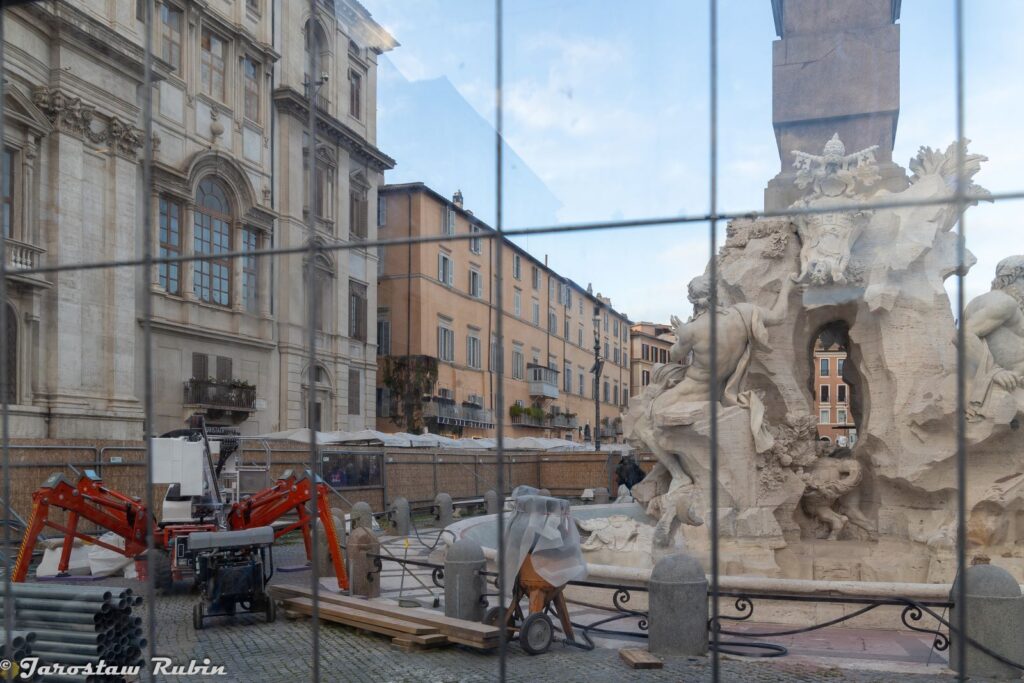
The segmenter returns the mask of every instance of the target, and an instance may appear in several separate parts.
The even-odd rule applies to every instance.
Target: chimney
[[[452,200],[453,202],[458,208],[463,209],[463,196],[460,189],[453,194]]]

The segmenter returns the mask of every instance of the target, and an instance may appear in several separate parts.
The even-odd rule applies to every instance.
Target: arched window
[[[4,314],[6,318],[6,356],[3,361],[6,365],[7,377],[6,385],[0,386],[1,394],[9,404],[17,404],[17,400],[18,340],[18,321],[16,311],[12,305],[6,303]]]
[[[319,364],[307,371],[305,390],[303,400],[303,413],[309,416],[306,425],[314,431],[329,431],[332,427],[331,397],[332,393],[332,386],[330,377],[325,367]],[[312,392],[313,399],[311,404],[309,392]]]
[[[197,193],[194,232],[194,251],[196,255],[220,255],[231,251],[231,234],[232,218],[231,207],[222,184],[210,177],[200,182]],[[193,287],[197,298],[201,301],[229,307],[231,300],[231,266],[228,258],[214,258],[195,262]]]
[[[308,87],[319,79],[321,74],[330,72],[330,55],[327,48],[328,41],[321,25],[312,19],[306,22],[305,31],[304,70],[304,81]]]

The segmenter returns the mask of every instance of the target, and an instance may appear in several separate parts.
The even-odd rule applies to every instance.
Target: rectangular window
[[[442,234],[447,235],[455,235],[455,211],[450,207],[444,204],[441,208],[441,226]]]
[[[578,390],[580,397],[584,397],[585,393],[585,388],[584,373],[582,370],[578,372]]]
[[[216,379],[220,382],[229,382],[233,379],[232,364],[232,360],[230,357],[216,356]]]
[[[4,236],[11,239],[12,235],[14,216],[14,187],[15,151],[6,147],[3,151],[3,169],[2,204],[2,215]]]
[[[489,366],[489,371],[497,371],[500,363],[500,347],[498,344],[496,334],[492,333],[490,341]]]
[[[391,322],[386,311],[378,311],[377,332],[377,356],[386,356],[391,355]]]
[[[578,329],[578,345],[583,348],[584,342],[584,330],[582,324]]]
[[[350,279],[349,284],[349,337],[365,342],[367,338],[367,285]]]
[[[349,368],[348,373],[348,415],[360,415],[361,374],[359,370],[354,368]]]
[[[353,70],[349,70],[349,83],[350,93],[349,112],[351,116],[357,119],[361,119],[361,100],[362,78],[360,74]]]
[[[533,300],[532,303],[531,319],[534,325],[539,325],[540,311],[540,305],[538,300]]]
[[[241,248],[246,254],[242,260],[242,297],[245,310],[251,313],[256,313],[259,309],[259,286],[257,257],[253,254],[260,248],[259,232],[252,227],[244,227],[241,232]]]
[[[618,338],[619,332],[619,323],[618,319],[614,319],[613,322],[613,335]]]
[[[571,322],[569,318],[565,317],[563,324],[563,335],[564,339],[569,340],[570,338],[570,326]]]
[[[828,358],[821,358],[819,362],[819,376],[826,377],[830,375],[830,366]]]
[[[480,237],[472,237],[470,240],[470,250],[472,253],[479,254],[482,252],[482,241]],[[476,225],[471,225],[470,230],[471,234],[479,234],[482,230]]]
[[[519,254],[513,254],[513,266],[512,270],[514,279],[519,280],[521,279],[521,258]]]
[[[553,335],[557,335],[558,328],[557,323],[557,316],[554,310],[549,310],[548,323],[548,333]]]
[[[183,11],[165,2],[160,7],[161,49],[161,57],[177,71],[181,71],[182,63],[182,35]]]
[[[524,356],[522,347],[514,345],[512,353],[512,378],[520,380],[524,378],[525,370]]]
[[[819,412],[819,424],[829,424],[830,420],[830,409],[821,409]]]
[[[476,270],[469,270],[469,294],[476,298],[481,298],[483,294],[482,289],[482,279],[480,273]]]
[[[829,385],[820,385],[820,403],[829,403]]]
[[[477,332],[470,332],[467,338],[467,366],[474,369],[480,369],[482,366],[481,342]]]
[[[610,357],[610,349],[608,341],[604,342],[604,349],[603,358],[607,361]]]
[[[365,197],[360,193],[354,192],[350,194],[350,233],[354,238],[365,240],[368,236],[368,203]]]
[[[847,423],[847,413],[846,409],[837,409],[837,424],[844,425]]]
[[[221,102],[225,101],[225,79],[226,41],[207,29],[203,29],[201,37],[201,82],[202,92]]]
[[[437,334],[438,358],[443,361],[454,362],[454,331],[449,327],[450,321],[440,321],[438,325]]]
[[[540,283],[540,273],[539,269],[534,265],[531,269],[531,273],[532,285],[533,289],[539,289]]]
[[[516,318],[521,317],[521,291],[517,288],[515,288],[513,294],[513,313]]]
[[[376,413],[377,417],[391,417],[391,395],[390,390],[386,387],[376,387]]]
[[[847,389],[846,385],[837,385],[837,401],[840,403],[845,403],[847,400]]]
[[[450,257],[442,251],[438,258],[438,280],[443,284],[450,286],[453,284],[453,263]]]
[[[201,301],[226,306],[230,304],[230,261],[224,257],[214,259],[196,261],[194,267],[194,292]],[[231,251],[230,228],[228,222],[197,210],[194,229],[194,252],[198,255],[208,255],[225,254]]]
[[[553,302],[556,296],[555,289],[555,280],[552,275],[549,279],[549,303]]]
[[[650,372],[644,369],[641,373],[641,386],[645,386],[649,385],[650,381]]]
[[[572,379],[573,375],[571,366],[569,363],[565,363],[564,367],[563,378],[563,390],[567,393],[571,393],[572,389]]]
[[[378,228],[385,226],[387,223],[387,202],[385,197],[378,196],[377,203],[377,224]]]
[[[843,375],[845,364],[845,359],[840,357],[837,361],[837,376],[842,377]]]
[[[192,353],[192,378],[203,380],[209,378],[209,358],[207,354],[199,353]]]
[[[258,123],[260,120],[260,102],[259,63],[247,56],[243,61],[244,83],[244,116],[250,120]]]
[[[614,348],[614,364],[619,365],[620,363],[620,350],[618,346],[617,346],[615,347]]]
[[[649,356],[650,346],[647,344],[641,344],[641,355],[643,360],[649,360]]]
[[[165,198],[161,197],[159,201],[159,256],[164,257],[175,257],[181,255],[181,209],[180,205]],[[159,279],[160,285],[167,293],[180,294],[180,263],[162,263],[159,267]],[[4,224],[5,236],[9,237],[8,222],[8,206],[5,195],[4,210]],[[7,160],[5,152],[5,165]]]
[[[603,385],[603,401],[608,404],[610,397],[610,384],[606,381]]]

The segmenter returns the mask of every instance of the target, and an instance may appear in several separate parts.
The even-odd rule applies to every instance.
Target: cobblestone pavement
[[[274,624],[266,624],[262,616],[248,615],[208,620],[206,628],[199,633],[192,628],[191,611],[198,597],[186,592],[156,598],[157,632],[156,655],[171,657],[178,664],[194,659],[225,667],[227,676],[171,676],[164,679],[169,683],[193,683],[199,681],[236,681],[245,683],[312,680],[312,622],[308,619],[289,620],[281,616]],[[499,656],[456,646],[413,652],[399,650],[386,637],[364,634],[343,626],[323,622],[320,627],[320,680],[325,682],[436,683],[472,683],[498,680]],[[617,647],[584,651],[558,643],[545,655],[529,656],[514,642],[508,648],[506,680],[527,682],[590,683],[629,681],[711,681],[709,658],[666,658],[663,670],[633,671],[620,660]],[[945,668],[932,675],[917,675],[900,672],[851,670],[791,657],[768,660],[754,660],[724,656],[721,665],[722,682],[814,681],[900,683],[948,682],[954,680]],[[277,546],[274,557],[279,568],[272,582],[309,584],[309,571],[280,571],[303,562],[302,545]],[[142,582],[122,579],[106,579],[104,583],[128,585],[145,596],[146,587]],[[427,590],[419,588],[412,593],[427,596]],[[393,568],[390,584],[397,578]]]
[[[208,620],[206,628],[199,633],[192,628],[191,611],[197,597],[187,592],[156,598],[157,642],[156,654],[173,658],[176,664],[194,659],[225,667],[227,676],[166,676],[167,683],[304,681],[312,679],[312,625],[309,619],[288,620],[281,616],[274,624],[266,624],[262,616],[248,615]],[[387,638],[361,633],[343,626],[323,622],[320,627],[320,680],[325,682],[424,683],[473,683],[499,680],[499,656],[456,646],[409,653],[392,646]],[[508,648],[506,680],[527,682],[588,683],[631,681],[711,681],[709,658],[667,658],[663,670],[633,671],[621,661],[616,648],[600,648],[588,652],[557,643],[546,655],[529,656],[514,642]],[[787,658],[760,661],[723,656],[720,680],[729,682],[820,681],[834,682],[921,683],[953,680],[949,674],[916,675],[883,671],[854,671]],[[278,568],[299,565],[304,559],[301,545],[284,545],[274,550]],[[273,583],[309,583],[309,571],[277,571]],[[144,595],[146,588],[143,582],[112,578],[102,583],[129,585]],[[427,592],[416,585],[411,593],[427,597]]]

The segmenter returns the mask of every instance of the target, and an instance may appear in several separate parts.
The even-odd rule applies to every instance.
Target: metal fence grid
[[[116,268],[138,268],[144,282],[151,282],[154,267],[166,264],[305,253],[311,260],[324,253],[378,247],[480,239],[492,240],[498,285],[495,289],[496,309],[502,311],[502,244],[505,237],[665,226],[708,225],[711,303],[711,408],[710,465],[712,481],[718,483],[719,443],[717,416],[717,299],[717,223],[735,218],[792,216],[802,213],[837,212],[837,208],[772,211],[719,212],[719,96],[719,0],[708,0],[710,148],[707,171],[710,182],[707,213],[506,229],[503,224],[503,90],[504,0],[495,0],[494,44],[495,48],[494,95],[495,233],[430,236],[323,244],[311,238],[306,246],[229,252],[217,255],[154,256],[151,211],[144,211],[139,228],[144,249],[143,258],[74,263],[58,263],[18,271],[23,275]],[[957,567],[963,570],[966,557],[966,480],[964,326],[957,326],[957,368]],[[839,211],[857,211],[929,204],[954,204],[959,215],[956,314],[959,321],[964,311],[965,208],[978,198],[965,193],[964,149],[959,146],[957,159],[958,179],[954,199],[931,202],[885,201],[869,202]],[[145,139],[142,169],[144,188],[153,187],[153,31],[145,32],[145,64],[142,105]],[[505,452],[503,441],[506,419],[503,394],[504,362],[498,362],[495,410],[498,446],[495,465],[498,495],[499,567],[502,565]],[[957,140],[964,139],[964,0],[954,0],[956,120]],[[147,286],[143,302],[143,361],[145,377],[144,405],[146,425],[154,425],[152,314],[152,294]],[[319,651],[319,617],[316,597],[319,591],[317,530],[313,525],[313,560],[310,586],[314,594],[311,643],[312,681],[322,681]],[[3,499],[10,500],[10,450],[8,394],[1,391],[3,403],[0,421],[2,431]],[[308,352],[311,367],[315,364],[317,349],[315,334],[319,290],[308,281]],[[711,564],[710,596],[719,596],[719,526],[716,514],[710,517]],[[147,595],[149,656],[159,652],[160,644],[156,627],[156,594],[150,578]],[[0,302],[7,299],[7,238],[0,232]],[[966,633],[966,582],[959,581],[956,628]],[[718,631],[710,630],[712,680],[719,681]],[[498,679],[506,680],[507,636],[502,628],[498,660]],[[7,317],[0,314],[0,358],[7,357]],[[995,202],[1024,199],[1024,191],[996,193],[985,198]],[[5,555],[5,600],[11,600],[11,559]],[[147,474],[152,475],[152,434],[145,433]],[[959,678],[964,680],[964,639],[957,639]],[[145,500],[149,509],[154,510],[153,478],[148,475]],[[311,106],[307,134],[315,141],[317,109]],[[316,444],[310,441],[309,468],[315,472],[319,464]],[[504,351],[503,315],[497,315],[496,330],[500,350]],[[155,16],[154,0],[143,1],[147,26]],[[497,577],[500,595],[509,595],[508,576]],[[0,13],[0,66],[3,62],[4,13]],[[13,610],[5,611],[6,634],[12,634]],[[7,363],[0,363],[0,386],[7,386]],[[310,408],[305,415],[312,432],[313,392],[309,392]],[[718,621],[718,600],[710,599],[712,621]],[[710,491],[712,510],[717,509],[717,484]],[[4,525],[4,543],[10,548],[11,528]],[[313,210],[309,212],[309,231],[315,235]],[[310,182],[310,207],[315,204],[315,188]],[[146,542],[152,551],[154,542],[152,528]],[[4,112],[0,107],[0,131],[4,128]],[[149,577],[155,576],[151,551]],[[310,10],[315,12],[318,0],[310,0]],[[4,84],[0,81],[0,101]]]

